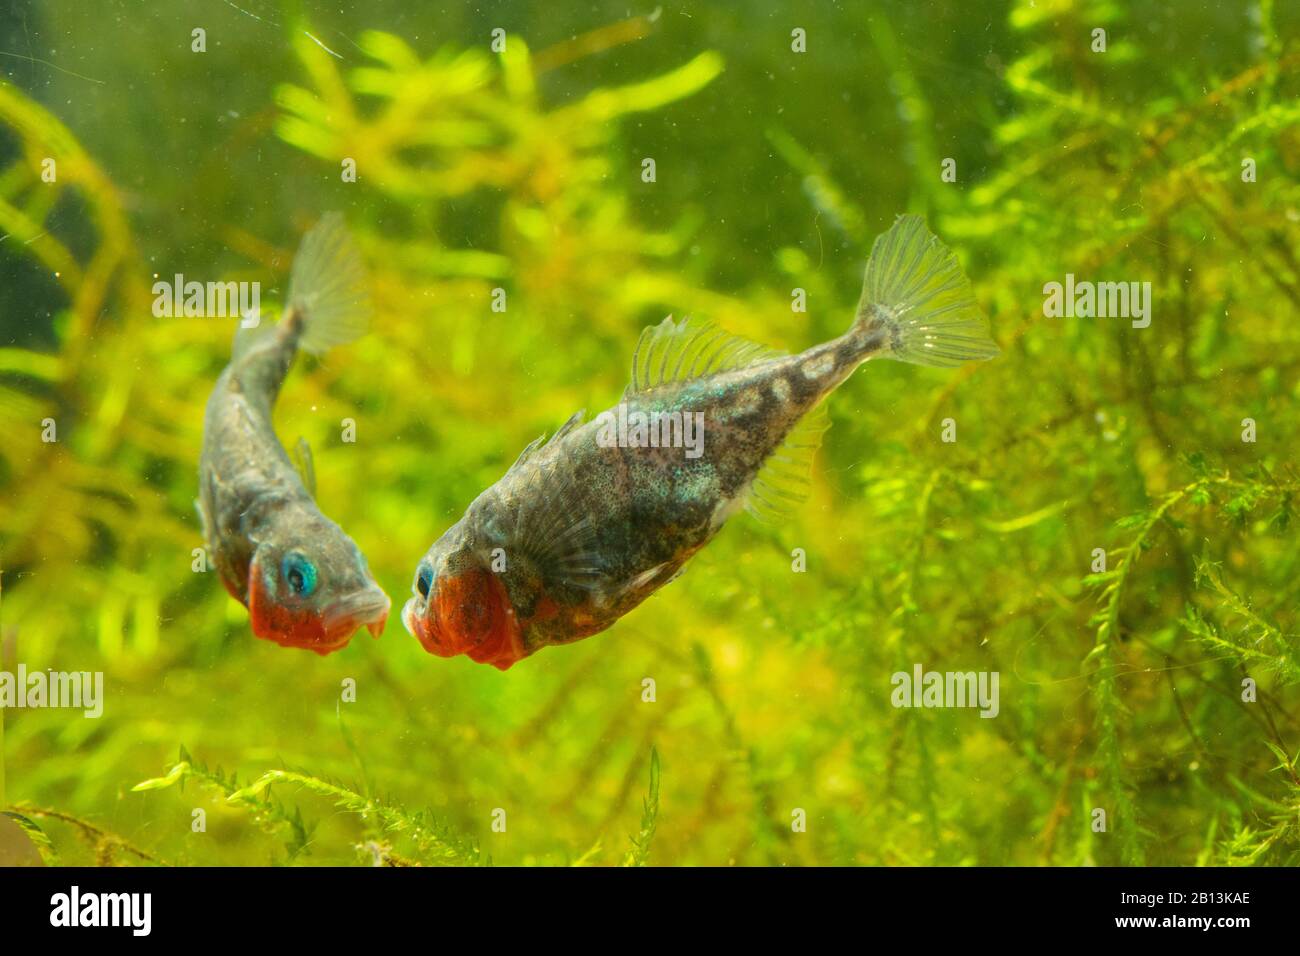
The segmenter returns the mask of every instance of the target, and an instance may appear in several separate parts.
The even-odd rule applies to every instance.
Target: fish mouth
[[[523,649],[513,611],[507,612],[509,620],[491,628],[478,637],[469,637],[459,629],[440,626],[436,604],[424,604],[417,598],[413,597],[404,604],[401,615],[404,626],[428,653],[444,658],[451,658],[464,654],[475,662],[490,664],[504,671],[527,655]]]
[[[450,652],[443,650],[439,641],[429,634],[427,623],[422,617],[419,599],[412,597],[404,604],[401,614],[403,624],[409,633],[417,639],[427,652],[444,657],[455,656],[455,652]]]
[[[409,633],[417,639],[426,652],[444,658],[453,658],[464,652],[463,647],[451,646],[451,642],[445,641],[443,632],[437,625],[429,607],[422,607],[419,599],[413,597],[405,603],[402,612],[402,621]]]
[[[372,587],[347,596],[334,603],[323,615],[322,622],[325,631],[332,641],[341,640],[345,643],[358,628],[363,626],[376,638],[381,635],[390,612],[391,602],[387,595],[377,587]]]

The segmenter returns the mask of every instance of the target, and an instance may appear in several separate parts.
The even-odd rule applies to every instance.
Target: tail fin
[[[321,352],[356,339],[365,332],[371,313],[371,303],[361,258],[339,213],[328,213],[304,236],[293,263],[289,287],[288,306],[301,314],[304,325],[299,345],[308,351]]]
[[[990,359],[1000,352],[989,336],[986,320],[975,301],[971,287],[953,253],[929,231],[922,216],[904,215],[885,233],[876,239],[866,267],[863,289],[852,332],[873,345],[880,356],[928,366],[953,367],[968,361]]]

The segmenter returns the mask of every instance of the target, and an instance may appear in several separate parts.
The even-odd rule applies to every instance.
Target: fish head
[[[480,550],[470,545],[469,536],[459,524],[437,541],[417,567],[412,589],[413,595],[403,607],[402,620],[408,631],[417,638],[426,651],[441,657],[452,657],[463,654],[480,663],[488,663],[504,671],[525,656],[520,626],[502,576],[481,558]]]
[[[345,647],[357,629],[364,626],[377,638],[382,632],[391,606],[389,598],[375,582],[358,547],[339,527],[318,513],[287,513],[281,526],[292,528],[292,534],[273,533],[259,541],[250,567],[248,604],[253,634],[285,646],[309,649],[323,655]]]

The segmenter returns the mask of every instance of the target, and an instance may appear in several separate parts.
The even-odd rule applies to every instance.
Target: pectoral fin
[[[603,586],[607,578],[606,568],[599,548],[598,529],[591,517],[592,509],[586,499],[587,489],[566,462],[539,461],[516,467],[524,469],[500,496],[494,522],[487,528],[492,540],[506,552],[507,560],[513,555],[524,557],[547,579],[583,589],[596,589]]]

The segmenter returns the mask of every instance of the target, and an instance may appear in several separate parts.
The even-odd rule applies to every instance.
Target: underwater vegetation
[[[102,672],[102,716],[48,707],[0,709],[0,806],[48,863],[157,864],[1292,865],[1300,861],[1300,563],[1295,524],[1300,438],[1300,12],[1270,0],[1180,4],[1013,0],[972,14],[965,3],[865,3],[812,11],[781,3],[637,13],[607,4],[566,12],[454,9],[438,24],[396,0],[333,13],[304,4],[83,5],[50,0],[0,22],[0,673]],[[311,445],[319,506],[353,536],[383,590],[404,601],[417,560],[529,443],[582,408],[607,409],[625,388],[639,332],[672,313],[793,352],[840,335],[852,314],[871,241],[902,213],[919,213],[959,258],[1002,355],[952,370],[873,361],[837,389],[806,504],[774,524],[736,516],[679,578],[601,635],[533,657],[508,671],[428,655],[398,626],[324,657],[263,642],[205,564],[195,500],[204,403],[229,357],[235,319],[155,315],[154,282],[174,276],[260,284],[268,315],[285,302],[293,249],[327,210],[342,211],[371,276],[372,329],[345,349],[298,359],[277,400],[276,434]],[[1000,675],[996,717],[972,708],[895,707],[893,675],[919,668]],[[1048,285],[1146,283],[1145,316],[1047,308]]]

